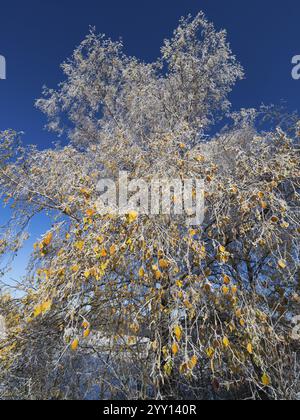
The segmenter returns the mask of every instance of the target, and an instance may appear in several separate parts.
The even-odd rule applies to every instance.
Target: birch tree
[[[299,311],[299,129],[296,116],[272,115],[268,109],[231,111],[228,94],[244,73],[227,44],[226,31],[217,31],[201,13],[194,18],[182,19],[172,38],[164,42],[159,59],[149,64],[124,54],[122,44],[91,32],[63,65],[64,79],[57,89],[45,89],[36,106],[47,116],[49,130],[68,139],[68,143],[41,151],[35,146],[23,146],[20,134],[10,130],[0,134],[0,188],[2,200],[11,210],[11,220],[1,227],[0,251],[3,258],[3,271],[9,267],[30,233],[29,224],[40,213],[52,220],[52,227],[35,245],[25,278],[11,291],[4,287],[0,302],[0,314],[5,318],[6,336],[0,343],[0,359],[4,398],[81,399],[96,385],[97,398],[199,398],[294,399],[299,389],[299,343],[292,338],[291,318]],[[185,217],[179,215],[99,214],[97,207],[99,180],[109,178],[117,182],[120,171],[127,171],[132,179],[205,179],[205,218],[202,226],[187,227]]]

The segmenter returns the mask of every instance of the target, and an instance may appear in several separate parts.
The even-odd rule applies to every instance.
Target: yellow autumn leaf
[[[84,320],[82,324],[82,326],[84,329],[88,329],[90,325],[88,321]]]
[[[188,369],[188,365],[187,363],[183,363],[182,365],[181,363],[180,370],[179,368],[181,374],[185,374],[186,373]]]
[[[47,312],[51,309],[52,303],[52,301],[50,300],[48,300],[44,302],[35,306],[33,315],[35,319],[36,318],[40,315],[41,315]]]
[[[87,209],[86,211],[86,215],[89,217],[93,217],[94,216],[96,212],[95,209]]]
[[[229,291],[229,287],[225,286],[223,286],[222,289],[222,291],[224,295],[228,295],[230,290]]]
[[[243,317],[242,316],[242,312],[240,308],[236,310],[236,316],[239,318]]]
[[[248,353],[252,355],[253,353],[253,347],[251,343],[248,343],[247,348]]]
[[[155,276],[156,280],[160,280],[162,276],[162,273],[158,270],[156,271],[155,272]]]
[[[53,238],[53,233],[50,232],[50,234],[49,232],[43,240],[43,243],[45,246],[49,246]]]
[[[38,317],[42,312],[42,305],[41,304],[37,305],[34,309],[34,318]]]
[[[227,349],[229,347],[230,343],[229,339],[226,337],[224,337],[223,340],[223,344]]]
[[[200,163],[205,161],[205,157],[203,155],[199,155],[195,157],[196,161]]]
[[[189,231],[189,235],[192,237],[196,236],[198,233],[198,231],[194,229],[190,229]]]
[[[207,349],[206,352],[207,356],[210,358],[212,358],[214,356],[215,352],[215,350],[211,347]]]
[[[171,360],[165,364],[164,367],[164,371],[167,376],[170,376],[172,372],[173,368],[172,362]]]
[[[195,368],[198,362],[198,359],[196,355],[195,355],[189,360],[188,365],[189,369],[191,369],[191,370]]]
[[[238,287],[236,286],[232,286],[231,290],[233,295],[237,294],[238,290]]]
[[[83,241],[79,241],[75,243],[75,248],[80,251],[82,251],[84,247],[84,243]]]
[[[133,323],[129,326],[129,327],[131,331],[137,334],[138,333],[140,329],[140,325],[136,322],[135,322]]]
[[[267,209],[268,205],[267,202],[263,201],[261,203],[262,210],[263,208],[264,210]]]
[[[113,244],[110,248],[110,255],[112,255],[113,256],[116,252],[116,246]]]
[[[42,312],[43,313],[47,312],[51,309],[52,305],[52,300],[48,300],[44,302],[43,302],[41,306]]]
[[[224,274],[223,281],[224,279],[224,284],[227,285],[229,285],[231,281],[229,276],[225,275]]]
[[[143,267],[142,266],[139,270],[139,277],[142,278],[145,276],[145,271]]]
[[[75,265],[71,267],[71,271],[75,273],[77,273],[79,270],[81,268],[77,265]]]
[[[265,386],[269,386],[271,383],[270,377],[265,373],[264,373],[261,380],[263,385]]]
[[[175,357],[177,355],[179,351],[179,347],[177,343],[174,343],[172,346],[172,352]]]
[[[79,345],[79,341],[77,337],[76,339],[73,340],[71,344],[71,348],[74,352],[75,351],[77,350]]]
[[[178,341],[180,341],[182,337],[182,330],[181,326],[178,325],[174,327],[174,333]]]
[[[98,236],[96,239],[96,241],[100,244],[102,244],[104,241],[104,237],[102,236]]]
[[[281,259],[278,261],[278,264],[279,268],[284,269],[287,267],[287,264],[285,260]]]
[[[159,265],[162,269],[166,269],[169,268],[169,264],[170,265],[168,261],[164,259],[160,259],[159,261]]]
[[[89,330],[88,328],[84,330],[83,337],[85,338],[89,337],[90,333],[90,328]]]
[[[137,212],[133,210],[134,211],[130,211],[127,216],[128,223],[130,223],[130,224],[134,222],[138,219],[138,214]]]
[[[282,228],[285,229],[289,228],[289,226],[290,226],[288,222],[283,222],[281,225]]]
[[[107,256],[107,252],[105,248],[103,248],[100,252],[100,256],[102,257],[106,257]]]

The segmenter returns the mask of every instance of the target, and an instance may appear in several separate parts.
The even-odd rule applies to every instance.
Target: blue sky
[[[290,111],[297,109],[300,92],[300,81],[293,80],[291,76],[292,65],[291,60],[294,55],[300,54],[299,24],[300,4],[299,0],[170,0],[109,0],[87,0],[83,1],[71,0],[12,0],[1,2],[0,17],[0,55],[5,56],[7,64],[7,81],[0,80],[0,130],[10,128],[25,131],[25,142],[38,144],[41,148],[48,147],[55,138],[43,130],[44,116],[34,108],[34,100],[40,96],[43,84],[54,88],[63,76],[58,65],[73,52],[88,31],[90,25],[96,26],[98,32],[104,33],[114,39],[122,37],[128,54],[135,55],[147,61],[155,59],[159,54],[159,50],[163,39],[170,36],[181,15],[194,14],[202,9],[218,28],[226,28],[233,51],[245,69],[246,79],[237,85],[231,96],[234,109],[259,106],[262,102],[266,104],[273,103],[278,104],[281,100],[285,100]],[[27,247],[19,259],[13,274],[17,276],[23,271],[29,248]],[[33,236],[39,235],[45,228],[43,220],[39,220]]]

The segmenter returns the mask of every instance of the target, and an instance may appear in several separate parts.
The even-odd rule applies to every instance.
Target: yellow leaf
[[[172,372],[173,368],[172,362],[171,360],[165,364],[164,367],[164,371],[167,376],[170,376]]]
[[[179,351],[179,347],[177,343],[174,343],[172,346],[172,352],[175,357],[177,355]]]
[[[271,381],[269,377],[266,373],[264,373],[261,380],[262,380],[262,384],[265,386],[269,386],[271,383]]]
[[[102,257],[106,257],[107,256],[107,252],[105,248],[103,248],[100,252],[100,256]]]
[[[90,325],[88,321],[84,320],[82,324],[82,326],[84,329],[88,329]]]
[[[42,313],[48,312],[51,309],[52,305],[52,300],[48,300],[42,303]]]
[[[248,353],[252,355],[253,353],[253,347],[251,343],[250,342],[247,346],[247,349]]]
[[[198,233],[198,231],[194,229],[190,229],[189,234],[192,238],[193,237],[197,235]]]
[[[215,350],[211,347],[207,349],[206,353],[209,358],[212,358],[214,356],[215,352]]]
[[[263,208],[264,210],[267,209],[268,205],[267,202],[263,201],[261,203],[262,210]]]
[[[43,245],[48,246],[49,246],[53,238],[53,233],[50,232],[50,234],[49,232],[43,240]]]
[[[233,295],[235,295],[237,293],[238,289],[238,287],[236,286],[232,286],[231,290]]]
[[[190,360],[188,363],[188,366],[191,370],[195,368],[198,362],[198,359],[196,355],[194,355]]]
[[[222,289],[222,291],[224,295],[228,295],[229,293],[229,288],[227,286],[223,286]]]
[[[47,312],[51,309],[52,303],[52,301],[50,300],[48,300],[44,302],[35,306],[34,311],[34,315],[33,313],[34,318],[37,318],[38,316]]]
[[[86,215],[89,217],[93,217],[94,216],[96,212],[95,209],[89,209],[86,211]]]
[[[85,278],[88,279],[89,279],[89,278],[91,274],[90,275],[90,270],[85,270],[84,275]]]
[[[290,226],[288,222],[283,222],[281,225],[282,228],[285,229],[286,229]]]
[[[224,278],[224,283],[225,285],[229,285],[231,281],[229,276],[225,275],[224,274],[223,280]]]
[[[285,260],[281,259],[278,261],[278,264],[279,268],[284,269],[287,267],[287,264]]]
[[[71,344],[71,348],[74,352],[75,351],[77,350],[79,345],[79,341],[77,337],[76,339],[73,340]]]
[[[142,278],[145,276],[145,271],[143,267],[142,266],[139,270],[139,277]]]
[[[242,313],[241,309],[237,309],[236,311],[236,315],[239,319],[240,318],[242,317]]]
[[[138,213],[135,211],[130,211],[128,214],[127,219],[130,224],[134,222],[138,219]]]
[[[160,259],[159,262],[159,266],[163,269],[167,269],[169,267],[169,263],[168,261],[164,259]]]
[[[263,199],[265,195],[263,192],[259,192],[258,194],[258,198],[261,199]]]
[[[79,270],[81,268],[77,265],[75,265],[71,267],[71,271],[75,273],[77,273]]]
[[[42,305],[41,304],[37,305],[34,309],[34,318],[38,317],[42,312]]]
[[[79,241],[75,243],[75,248],[80,251],[82,251],[84,247],[84,243],[83,241]]]
[[[226,252],[226,248],[225,247],[221,245],[220,247],[219,245],[219,252],[221,253],[225,253]]]
[[[85,338],[89,337],[90,333],[90,329],[87,328],[87,330],[86,328],[83,334],[84,339]]]
[[[131,331],[132,331],[137,334],[139,332],[140,328],[139,324],[136,322],[135,322],[131,324],[130,327]]]
[[[181,326],[178,325],[174,327],[174,333],[178,341],[180,341],[182,337],[182,330]]]
[[[195,157],[196,161],[200,163],[205,161],[205,157],[203,155],[199,155]]]
[[[135,345],[137,342],[137,337],[133,336],[129,336],[131,337],[128,337],[128,344],[131,345]]]
[[[188,368],[188,367],[187,363],[183,363],[180,367],[180,372],[181,374],[185,374],[187,372]]]
[[[116,246],[114,245],[113,244],[110,248],[110,255],[114,255],[116,252]]]
[[[169,355],[168,349],[165,345],[162,349],[162,353],[165,359],[167,359]]]
[[[98,238],[96,239],[99,244],[102,244],[104,241],[104,237],[102,236],[98,236],[100,237],[96,237]]]
[[[227,349],[229,347],[230,343],[228,338],[226,337],[224,337],[223,340],[223,344]]]

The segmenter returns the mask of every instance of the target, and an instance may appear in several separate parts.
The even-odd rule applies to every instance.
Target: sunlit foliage
[[[266,109],[231,112],[227,94],[244,74],[227,44],[225,31],[217,32],[201,13],[194,19],[182,20],[172,39],[166,40],[156,63],[148,64],[124,55],[121,42],[112,42],[92,31],[63,66],[65,78],[57,90],[46,90],[36,105],[48,116],[48,129],[68,138],[68,145],[40,151],[35,147],[23,147],[19,133],[4,131],[0,136],[0,189],[2,200],[11,210],[11,220],[1,228],[0,252],[5,270],[28,237],[28,227],[38,213],[46,214],[52,221],[52,227],[35,245],[26,277],[10,293],[4,286],[0,302],[0,313],[5,319],[7,333],[0,342],[1,392],[3,398],[72,399],[85,398],[94,388],[95,398],[215,398],[294,399],[299,391],[299,343],[292,339],[291,318],[299,313],[299,141],[297,119]],[[112,215],[100,216],[96,210],[98,180],[106,177],[117,179],[120,170],[127,170],[132,177],[148,180],[158,176],[185,179],[191,177],[205,179],[206,212],[203,225],[187,228],[184,217],[126,215],[122,218]]]

